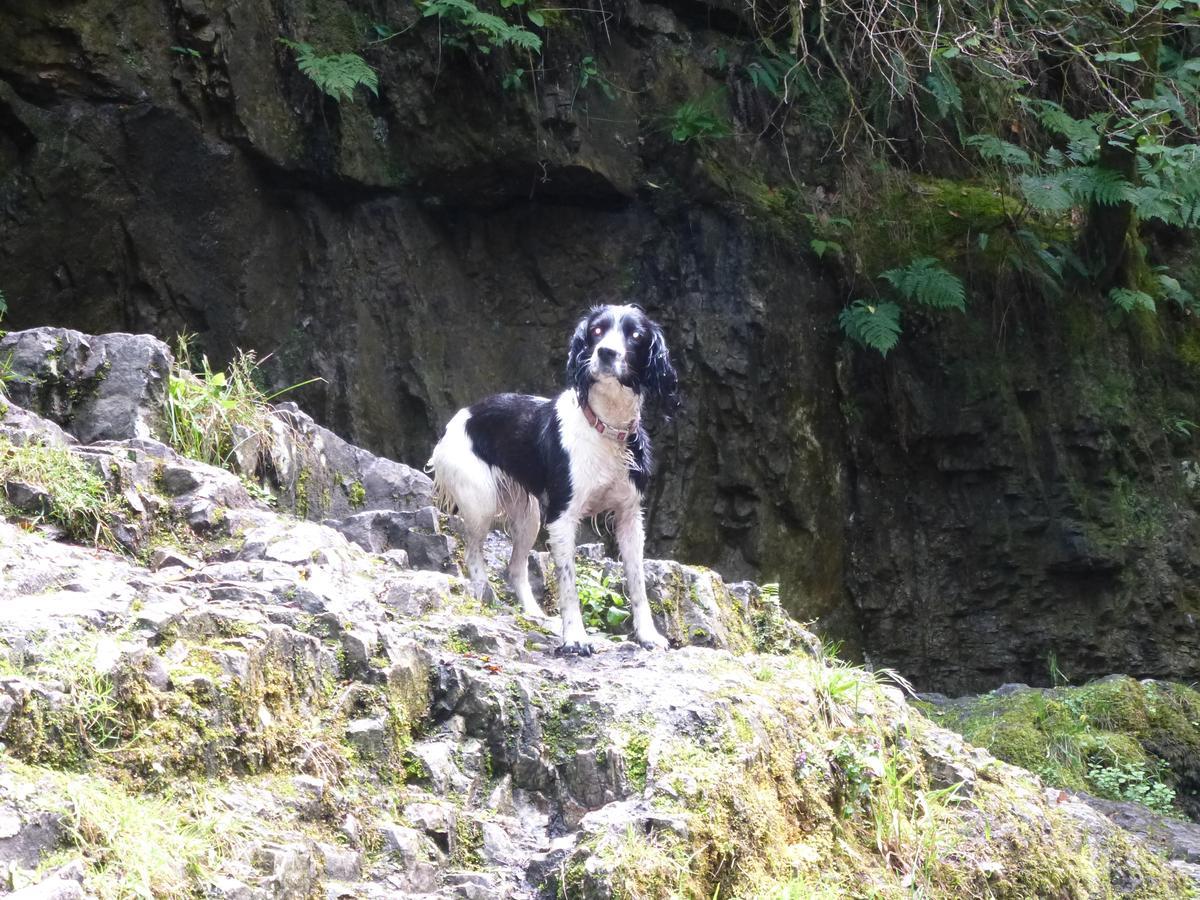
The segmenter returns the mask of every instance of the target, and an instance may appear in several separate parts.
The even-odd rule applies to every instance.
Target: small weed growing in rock
[[[446,646],[453,652],[462,655],[471,653],[473,649],[469,643],[464,638],[457,634],[450,634],[446,640]]]
[[[227,371],[213,371],[206,356],[201,356],[199,373],[194,373],[188,335],[181,335],[177,342],[175,365],[169,379],[167,413],[171,444],[181,454],[216,466],[236,468],[235,455],[244,448],[256,449],[269,443],[274,421],[271,401],[283,394],[322,379],[312,378],[268,395],[259,385],[260,364],[253,352],[240,351]]]
[[[1100,765],[1094,762],[1089,768],[1087,778],[1099,795],[1115,800],[1139,803],[1154,811],[1164,815],[1174,815],[1175,791],[1159,779],[1158,774],[1143,764],[1118,761],[1112,765]]]
[[[673,110],[669,117],[668,122],[672,139],[679,143],[700,142],[729,137],[732,133],[728,118],[717,110],[716,106],[721,92],[714,92],[698,100],[685,101]]]
[[[630,615],[626,598],[612,587],[608,576],[600,574],[594,566],[579,563],[576,584],[585,626],[594,630],[615,633]]]
[[[75,539],[113,547],[118,546],[110,524],[120,513],[120,503],[109,491],[105,482],[88,464],[65,448],[37,445],[16,446],[5,440],[0,440],[0,481],[6,485],[23,484],[33,489],[32,495],[21,502],[21,508],[14,505],[14,491],[6,489],[6,497],[0,497],[0,505],[8,515],[23,514],[62,526]]]

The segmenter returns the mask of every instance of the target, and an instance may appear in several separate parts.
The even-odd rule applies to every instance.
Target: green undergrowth
[[[1086,685],[1045,690],[1029,689],[1005,695],[990,694],[925,709],[934,719],[1006,761],[1033,771],[1054,786],[1086,791],[1102,798],[1139,802],[1161,813],[1195,815],[1199,807],[1192,773],[1200,760],[1200,694],[1188,686],[1164,682],[1141,682],[1125,677],[1114,677]]]
[[[236,468],[236,453],[252,459],[271,442],[275,420],[270,402],[280,395],[310,382],[304,382],[270,394],[262,387],[259,362],[253,352],[240,351],[227,370],[213,370],[206,355],[201,357],[198,366],[193,358],[187,336],[181,336],[177,342],[174,364],[168,381],[167,424],[169,442],[176,451],[187,457],[224,468]]]
[[[717,897],[745,898],[1104,897],[1116,895],[1114,871],[1127,873],[1142,886],[1137,897],[1188,896],[1186,885],[1155,856],[1131,844],[1123,832],[1085,836],[1063,811],[1047,805],[1037,780],[998,762],[983,763],[969,783],[948,780],[928,763],[955,741],[903,702],[899,688],[887,675],[867,672],[824,655],[763,659],[772,675],[746,680],[746,671],[714,659],[713,673],[728,678],[727,702],[715,705],[716,716],[693,729],[657,729],[644,721],[614,732],[609,751],[621,757],[632,788],[650,799],[659,824],[648,831],[600,832],[562,873],[558,896],[581,896],[601,882],[618,898]]]
[[[116,543],[111,524],[121,514],[122,504],[108,489],[107,484],[88,463],[65,448],[36,444],[16,445],[5,439],[0,439],[0,483],[21,482],[44,492],[45,498],[30,509],[18,509],[0,492],[0,509],[6,517],[20,517],[26,521],[46,521],[63,527],[73,539],[114,547]]]

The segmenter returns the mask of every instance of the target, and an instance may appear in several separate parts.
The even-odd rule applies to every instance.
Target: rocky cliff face
[[[1165,823],[1147,810],[1111,809],[1129,828],[935,725],[906,703],[901,680],[841,664],[784,614],[772,593],[669,561],[648,563],[652,607],[676,649],[656,654],[598,634],[599,653],[589,658],[556,658],[547,624],[519,617],[503,584],[485,604],[467,596],[443,522],[426,509],[420,474],[295,424],[295,411],[280,412],[292,455],[324,449],[330,465],[391,472],[388,490],[365,480],[346,517],[320,524],[282,512],[231,472],[187,459],[142,431],[164,417],[155,361],[168,354],[152,337],[58,334],[39,365],[30,349],[53,331],[9,335],[30,369],[22,387],[36,400],[75,382],[57,354],[74,346],[78,362],[103,353],[115,380],[81,391],[51,421],[9,402],[0,414],[0,655],[0,859],[13,900],[133,896],[295,900],[306,898],[586,898],[932,896],[1089,896],[1157,898],[1194,897],[1200,878],[1186,857],[1188,825]],[[80,531],[69,512],[101,505],[106,515]],[[546,599],[553,600],[553,572],[542,568]],[[281,491],[272,504],[299,504],[294,492]],[[105,437],[81,442],[96,427]]]
[[[1065,317],[1013,286],[976,284],[971,323],[912,338],[883,365],[839,345],[837,277],[808,253],[802,213],[838,187],[840,177],[796,118],[787,127],[789,156],[758,134],[763,104],[729,65],[748,51],[740,7],[630,2],[562,17],[550,28],[537,89],[503,90],[504,60],[442,47],[436,22],[405,3],[177,0],[160,4],[12,2],[0,14],[0,284],[9,298],[11,327],[56,324],[96,331],[194,332],[217,361],[243,346],[274,354],[269,370],[279,388],[313,374],[326,379],[296,396],[320,422],[378,453],[420,462],[454,408],[494,389],[553,391],[574,317],[590,303],[613,297],[639,301],[665,324],[686,385],[686,405],[673,423],[655,430],[661,468],[650,499],[650,547],[743,577],[754,573],[789,584],[795,610],[925,686],[952,691],[990,687],[999,680],[1045,681],[1051,653],[1075,677],[1117,670],[1192,678],[1200,662],[1194,627],[1190,422],[1200,419],[1189,391],[1189,322],[1110,328],[1094,310]],[[334,104],[300,74],[278,35],[310,41],[324,51],[360,49],[379,73],[380,95]],[[677,105],[722,87],[741,136],[700,146],[671,142],[666,117]],[[584,57],[591,58],[614,87],[580,84]],[[370,45],[376,22],[403,34]]]

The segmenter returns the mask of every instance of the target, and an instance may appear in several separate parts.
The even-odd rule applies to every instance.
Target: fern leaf
[[[882,272],[881,276],[892,284],[905,298],[936,309],[956,309],[965,311],[965,287],[959,278],[942,267],[938,260],[931,257],[921,257],[913,260],[906,266]]]
[[[279,38],[280,42],[289,47],[295,55],[298,69],[310,79],[324,93],[339,102],[343,99],[353,100],[354,89],[361,85],[378,96],[378,75],[361,57],[353,53],[318,55],[310,44]]]
[[[967,138],[964,144],[975,148],[984,160],[996,160],[1008,166],[1019,168],[1028,168],[1032,166],[1032,160],[1026,150],[992,135],[984,134],[976,134]]]
[[[939,62],[931,72],[926,76],[925,83],[927,88],[934,98],[941,118],[946,118],[953,112],[962,112],[963,108],[962,94],[953,76],[945,64]]]
[[[1035,175],[1023,175],[1018,181],[1021,191],[1029,205],[1040,212],[1051,213],[1064,212],[1076,205],[1071,193],[1067,188],[1068,173],[1064,171]]]
[[[1160,272],[1157,277],[1163,295],[1174,301],[1184,310],[1190,310],[1195,307],[1196,301],[1194,295],[1180,284],[1178,280],[1164,272]]]
[[[1067,113],[1059,104],[1049,101],[1030,101],[1042,125],[1050,131],[1065,137],[1070,141],[1085,144],[1098,144],[1098,136],[1095,125],[1089,121],[1076,119]]]
[[[839,315],[839,323],[844,333],[853,340],[863,346],[875,350],[886,357],[887,353],[897,345],[901,331],[900,320],[900,309],[896,304],[888,302],[877,304],[872,304],[860,299],[843,309]]]
[[[1154,312],[1156,308],[1154,299],[1150,295],[1138,290],[1118,287],[1111,289],[1108,296],[1115,306],[1127,313],[1139,308]]]
[[[1116,205],[1132,200],[1132,186],[1118,173],[1110,169],[1094,166],[1082,166],[1074,169],[1069,179],[1069,189],[1080,204],[1089,202],[1104,205]]]

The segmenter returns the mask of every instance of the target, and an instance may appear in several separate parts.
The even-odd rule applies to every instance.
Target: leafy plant
[[[341,53],[319,56],[310,44],[279,37],[279,41],[294,52],[299,70],[312,80],[323,93],[339,102],[344,99],[353,101],[354,91],[360,85],[378,96],[378,75],[361,56],[354,53]]]
[[[903,297],[935,309],[965,309],[965,289],[961,280],[943,268],[937,260],[930,257],[922,257],[913,260],[906,266],[885,271],[880,276],[892,284]]]
[[[199,372],[192,372],[193,363],[187,335],[178,338],[175,364],[168,381],[167,414],[171,445],[183,455],[214,465],[236,469],[235,455],[244,445],[261,446],[270,440],[274,423],[271,401],[284,394],[321,379],[312,378],[267,395],[259,385],[259,363],[253,352],[240,351],[226,371],[213,371],[206,356],[201,356]]]
[[[607,575],[600,574],[594,567],[580,564],[577,571],[576,586],[585,626],[595,630],[615,633],[630,616],[628,602],[622,593],[613,588]]]
[[[884,356],[897,345],[901,331],[900,320],[900,309],[894,302],[873,303],[860,299],[843,309],[839,316],[839,323],[844,333],[850,338],[864,347],[875,350]]]
[[[7,300],[3,290],[0,290],[0,318],[1,320],[8,310]]]
[[[716,107],[721,93],[715,92],[698,100],[686,101],[674,109],[669,118],[670,134],[673,140],[682,143],[699,142],[728,137],[733,133],[728,118],[718,111]]]
[[[1109,291],[1109,298],[1115,307],[1127,314],[1137,309],[1142,309],[1154,313],[1156,309],[1154,298],[1141,290],[1117,287]]]
[[[1098,795],[1115,800],[1138,803],[1165,816],[1174,814],[1175,790],[1161,781],[1160,776],[1144,764],[1118,761],[1111,765],[1092,764],[1088,771],[1088,780]]]
[[[470,0],[430,0],[424,4],[422,13],[423,17],[437,17],[440,21],[458,28],[471,38],[480,52],[489,53],[494,49],[504,47],[532,53],[541,53],[542,41],[538,35],[521,25],[510,23],[496,15],[482,11]],[[526,16],[536,25],[545,24],[541,14],[531,10]],[[509,2],[503,4],[506,8],[517,4]]]
[[[612,84],[600,70],[594,56],[584,56],[580,62],[579,89],[584,90],[591,84],[596,84],[608,100],[616,100],[616,93]]]
[[[507,91],[512,91],[519,90],[522,84],[525,70],[518,67],[504,74],[501,81],[502,88]]]
[[[805,218],[813,229],[814,236],[810,241],[809,246],[819,258],[824,258],[826,253],[831,253],[836,256],[840,256],[844,249],[840,240],[843,230],[851,228],[851,223],[847,218],[820,216],[813,214],[806,214]]]

